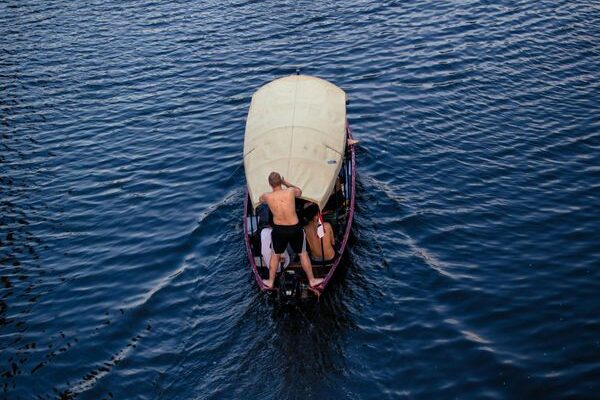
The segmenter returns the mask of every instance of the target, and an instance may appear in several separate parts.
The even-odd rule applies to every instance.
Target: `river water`
[[[11,399],[293,399],[598,398],[600,370],[600,208],[600,9],[595,1],[335,1],[76,1],[0,0],[0,398]],[[258,291],[245,256],[242,225],[244,182],[242,153],[245,118],[253,91],[267,82],[297,70],[337,83],[349,96],[348,117],[357,139],[357,209],[348,260],[318,304],[286,312]]]

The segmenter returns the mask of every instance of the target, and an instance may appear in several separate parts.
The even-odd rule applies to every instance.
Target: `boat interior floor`
[[[333,265],[314,265],[312,266],[314,278],[324,278],[329,272],[332,266]],[[290,263],[286,269],[290,269],[293,270],[300,276],[304,279],[306,279],[305,274],[299,262],[295,261]],[[263,279],[268,279],[269,273],[269,269],[266,267],[257,267],[258,272],[262,280]]]

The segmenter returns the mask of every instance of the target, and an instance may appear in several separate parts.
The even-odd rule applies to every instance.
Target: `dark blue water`
[[[0,398],[155,399],[296,399],[597,398],[600,388],[600,9],[595,1],[438,2],[312,1],[17,1],[0,1]],[[348,114],[355,136],[359,138],[357,210],[348,262],[318,304],[291,312],[282,311],[257,290],[245,253],[242,226],[244,183],[242,153],[245,119],[251,95],[262,84],[296,70],[330,80],[348,92]]]

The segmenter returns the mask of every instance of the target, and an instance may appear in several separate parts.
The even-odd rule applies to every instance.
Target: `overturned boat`
[[[322,292],[330,282],[344,255],[350,234],[354,211],[355,191],[355,154],[351,132],[346,116],[346,95],[344,91],[326,80],[304,75],[294,75],[275,80],[263,86],[253,94],[247,119],[243,154],[247,189],[244,208],[244,231],[246,248],[253,274],[261,290],[269,289],[263,282],[269,275],[269,262],[270,225],[268,208],[259,201],[261,194],[272,190],[267,179],[271,171],[276,171],[302,189],[302,196],[296,199],[296,211],[301,222],[307,223],[302,212],[308,204],[316,204],[320,212],[320,221],[330,222],[335,239],[335,256],[331,259],[312,263],[313,273],[316,278],[323,278],[323,282],[316,288]],[[282,258],[275,284],[275,289],[281,301],[292,302],[313,297],[314,289],[310,288],[305,274],[301,267],[298,256],[288,247],[287,254]],[[323,243],[321,238],[321,255],[325,254],[322,247]]]

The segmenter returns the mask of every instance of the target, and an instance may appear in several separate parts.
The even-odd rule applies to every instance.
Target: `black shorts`
[[[273,249],[275,254],[283,254],[289,243],[295,253],[300,254],[305,251],[305,238],[304,231],[300,225],[275,225],[274,223],[272,233],[272,241]]]

